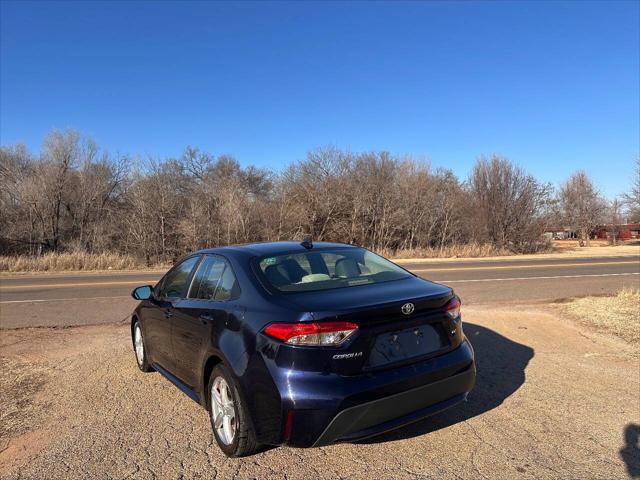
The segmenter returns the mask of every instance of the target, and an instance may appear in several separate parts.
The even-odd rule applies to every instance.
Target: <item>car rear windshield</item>
[[[305,292],[329,289],[344,288],[369,284],[373,284],[406,278],[411,276],[408,272],[389,261],[367,250],[360,248],[336,248],[334,249],[310,250],[306,252],[261,257],[257,261],[260,273],[268,285],[281,292]]]

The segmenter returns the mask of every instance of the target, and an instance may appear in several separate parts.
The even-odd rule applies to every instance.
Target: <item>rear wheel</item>
[[[224,365],[217,365],[211,374],[209,384],[209,410],[214,436],[221,450],[229,457],[240,457],[250,455],[258,451],[259,447],[254,434],[248,412],[241,398],[233,376]]]
[[[144,341],[141,327],[139,322],[135,321],[133,329],[133,338],[134,350],[137,364],[140,370],[144,372],[150,372],[154,369],[149,365],[146,352],[144,345]]]

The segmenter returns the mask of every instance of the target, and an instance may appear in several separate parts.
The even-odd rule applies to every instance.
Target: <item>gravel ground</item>
[[[0,432],[0,475],[3,479],[150,478],[258,478],[263,479],[358,478],[464,478],[556,478],[597,479],[627,478],[633,470],[640,475],[640,453],[634,433],[640,422],[640,364],[633,348],[620,340],[575,326],[547,307],[492,310],[477,307],[465,309],[466,332],[475,346],[478,359],[479,381],[468,402],[430,419],[365,442],[312,449],[274,448],[245,459],[225,459],[213,441],[206,412],[156,373],[142,374],[136,367],[125,324],[87,327],[25,329],[2,332],[0,373],[2,425]]]

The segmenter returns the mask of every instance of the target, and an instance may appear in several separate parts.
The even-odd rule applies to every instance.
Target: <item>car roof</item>
[[[195,252],[202,254],[208,253],[215,254],[241,254],[252,256],[277,255],[279,254],[300,252],[301,253],[311,251],[304,247],[301,242],[293,241],[279,241],[277,242],[269,242],[253,243],[205,249]],[[357,248],[357,246],[342,243],[324,242],[313,242],[313,246],[311,250],[330,248]]]

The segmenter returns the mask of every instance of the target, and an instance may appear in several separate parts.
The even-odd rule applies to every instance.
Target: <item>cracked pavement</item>
[[[591,478],[596,479],[626,478],[633,468],[640,469],[640,459],[632,447],[625,463],[619,452],[625,447],[625,427],[640,423],[640,358],[637,351],[620,340],[579,327],[546,305],[494,308],[478,307],[464,308],[465,332],[475,346],[478,362],[478,380],[468,402],[413,425],[366,441],[312,449],[272,448],[246,459],[226,459],[213,440],[206,412],[157,373],[143,374],[136,368],[127,324],[63,328],[46,328],[3,331],[1,343],[3,393],[0,402],[3,427],[0,431],[0,476],[4,479],[64,479],[87,478],[152,479],[156,478],[363,479]]]

